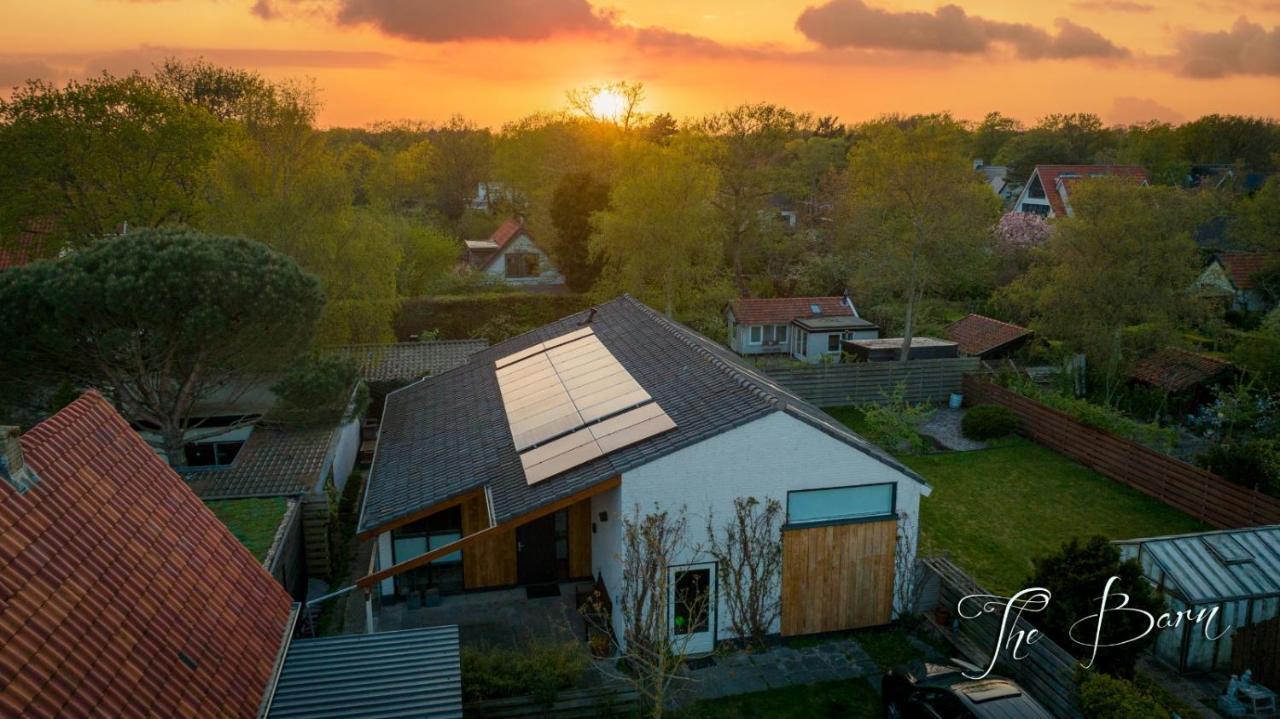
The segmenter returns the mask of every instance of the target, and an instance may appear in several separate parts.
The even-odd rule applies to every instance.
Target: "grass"
[[[824,411],[847,426],[855,432],[861,435],[866,435],[869,429],[866,421],[865,414],[860,406],[846,406],[844,407],[830,407],[824,408]]]
[[[971,452],[956,452],[899,458],[933,485],[933,494],[921,502],[924,553],[945,551],[989,590],[1009,594],[1020,589],[1033,568],[1031,558],[1050,553],[1072,537],[1097,534],[1116,539],[1198,531],[1206,528],[1203,524],[1133,489],[1106,478],[1050,450],[1018,437],[1003,446]]]
[[[285,514],[287,503],[284,498],[251,498],[241,499],[209,501],[205,503],[241,543],[249,549],[258,560],[264,560],[270,548],[278,527]]]
[[[863,678],[806,685],[801,685],[698,702],[681,711],[677,716],[681,719],[790,718],[848,717],[854,719],[881,717],[883,712],[881,701],[871,685]]]

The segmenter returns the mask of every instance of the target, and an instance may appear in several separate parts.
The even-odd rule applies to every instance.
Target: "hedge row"
[[[579,294],[484,293],[480,294],[419,297],[405,299],[395,320],[395,330],[398,341],[408,341],[411,335],[435,332],[438,339],[484,338],[496,342],[535,328],[587,308],[592,304],[587,296]]]

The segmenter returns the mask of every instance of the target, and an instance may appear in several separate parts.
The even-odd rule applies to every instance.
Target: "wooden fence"
[[[1013,678],[1050,712],[1061,719],[1084,719],[1079,707],[1074,674],[1079,665],[1076,659],[1046,636],[1040,635],[1035,644],[1023,645],[1026,656],[1016,660],[1010,659],[1008,648],[1002,651],[996,674]],[[962,598],[973,595],[991,595],[947,558],[933,557],[920,560],[930,577],[926,576],[926,582],[936,582],[938,606],[957,618],[952,624],[957,628],[945,634],[970,661],[984,668],[990,664],[991,654],[999,640],[1003,612],[985,613],[973,619],[958,618],[957,605]],[[1028,632],[1034,627],[1020,616],[1013,629]],[[974,599],[965,603],[966,616],[978,610]]]
[[[780,384],[808,401],[820,406],[842,406],[884,402],[900,383],[904,386],[906,400],[913,402],[936,402],[946,400],[951,392],[960,392],[964,375],[979,368],[979,358],[962,357],[901,362],[871,362],[795,367],[765,367],[765,373]]]
[[[1006,406],[1019,417],[1021,433],[1034,441],[1068,457],[1111,479],[1118,481],[1216,528],[1236,528],[1280,523],[1280,500],[1231,482],[1214,474],[1125,438],[1084,425],[1064,413],[974,375],[966,375],[963,384],[967,404],[991,403]]]

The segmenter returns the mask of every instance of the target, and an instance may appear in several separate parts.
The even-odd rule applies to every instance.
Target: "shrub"
[[[998,405],[989,404],[974,406],[966,412],[962,421],[962,432],[965,437],[977,441],[985,441],[1007,436],[1018,430],[1018,417],[1008,408]]]
[[[578,642],[569,641],[557,643],[535,642],[516,648],[492,648],[486,649],[464,648],[461,654],[461,668],[464,700],[468,702],[500,698],[531,695],[540,703],[551,705],[559,691],[575,686],[588,666],[587,656]]]
[[[1210,445],[1208,449],[1196,458],[1196,464],[1234,483],[1260,490],[1280,497],[1280,448],[1273,439],[1254,439],[1249,441],[1240,441]]]
[[[905,400],[905,383],[899,383],[882,404],[863,406],[862,410],[864,415],[864,432],[867,439],[889,451],[899,454],[922,454],[927,446],[925,440],[917,431],[917,427],[932,415],[933,410],[924,404],[911,404]]]
[[[1135,420],[1112,408],[1092,403],[1086,400],[1042,389],[1023,375],[1003,374],[996,377],[1007,388],[1068,415],[1083,425],[1121,436],[1166,453],[1171,451],[1177,440],[1177,433],[1175,429]]]
[[[1082,671],[1077,679],[1082,713],[1092,719],[1152,719],[1171,716],[1169,710],[1151,696],[1140,689],[1132,682],[1096,672]]]

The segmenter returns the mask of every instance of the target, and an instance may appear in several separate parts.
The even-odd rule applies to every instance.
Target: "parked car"
[[[949,664],[919,662],[892,670],[882,679],[882,692],[886,717],[906,719],[1052,719],[1052,715],[1016,683],[1008,679],[991,676],[978,680],[968,679],[963,673],[975,674],[981,670],[965,662],[953,659]]]

